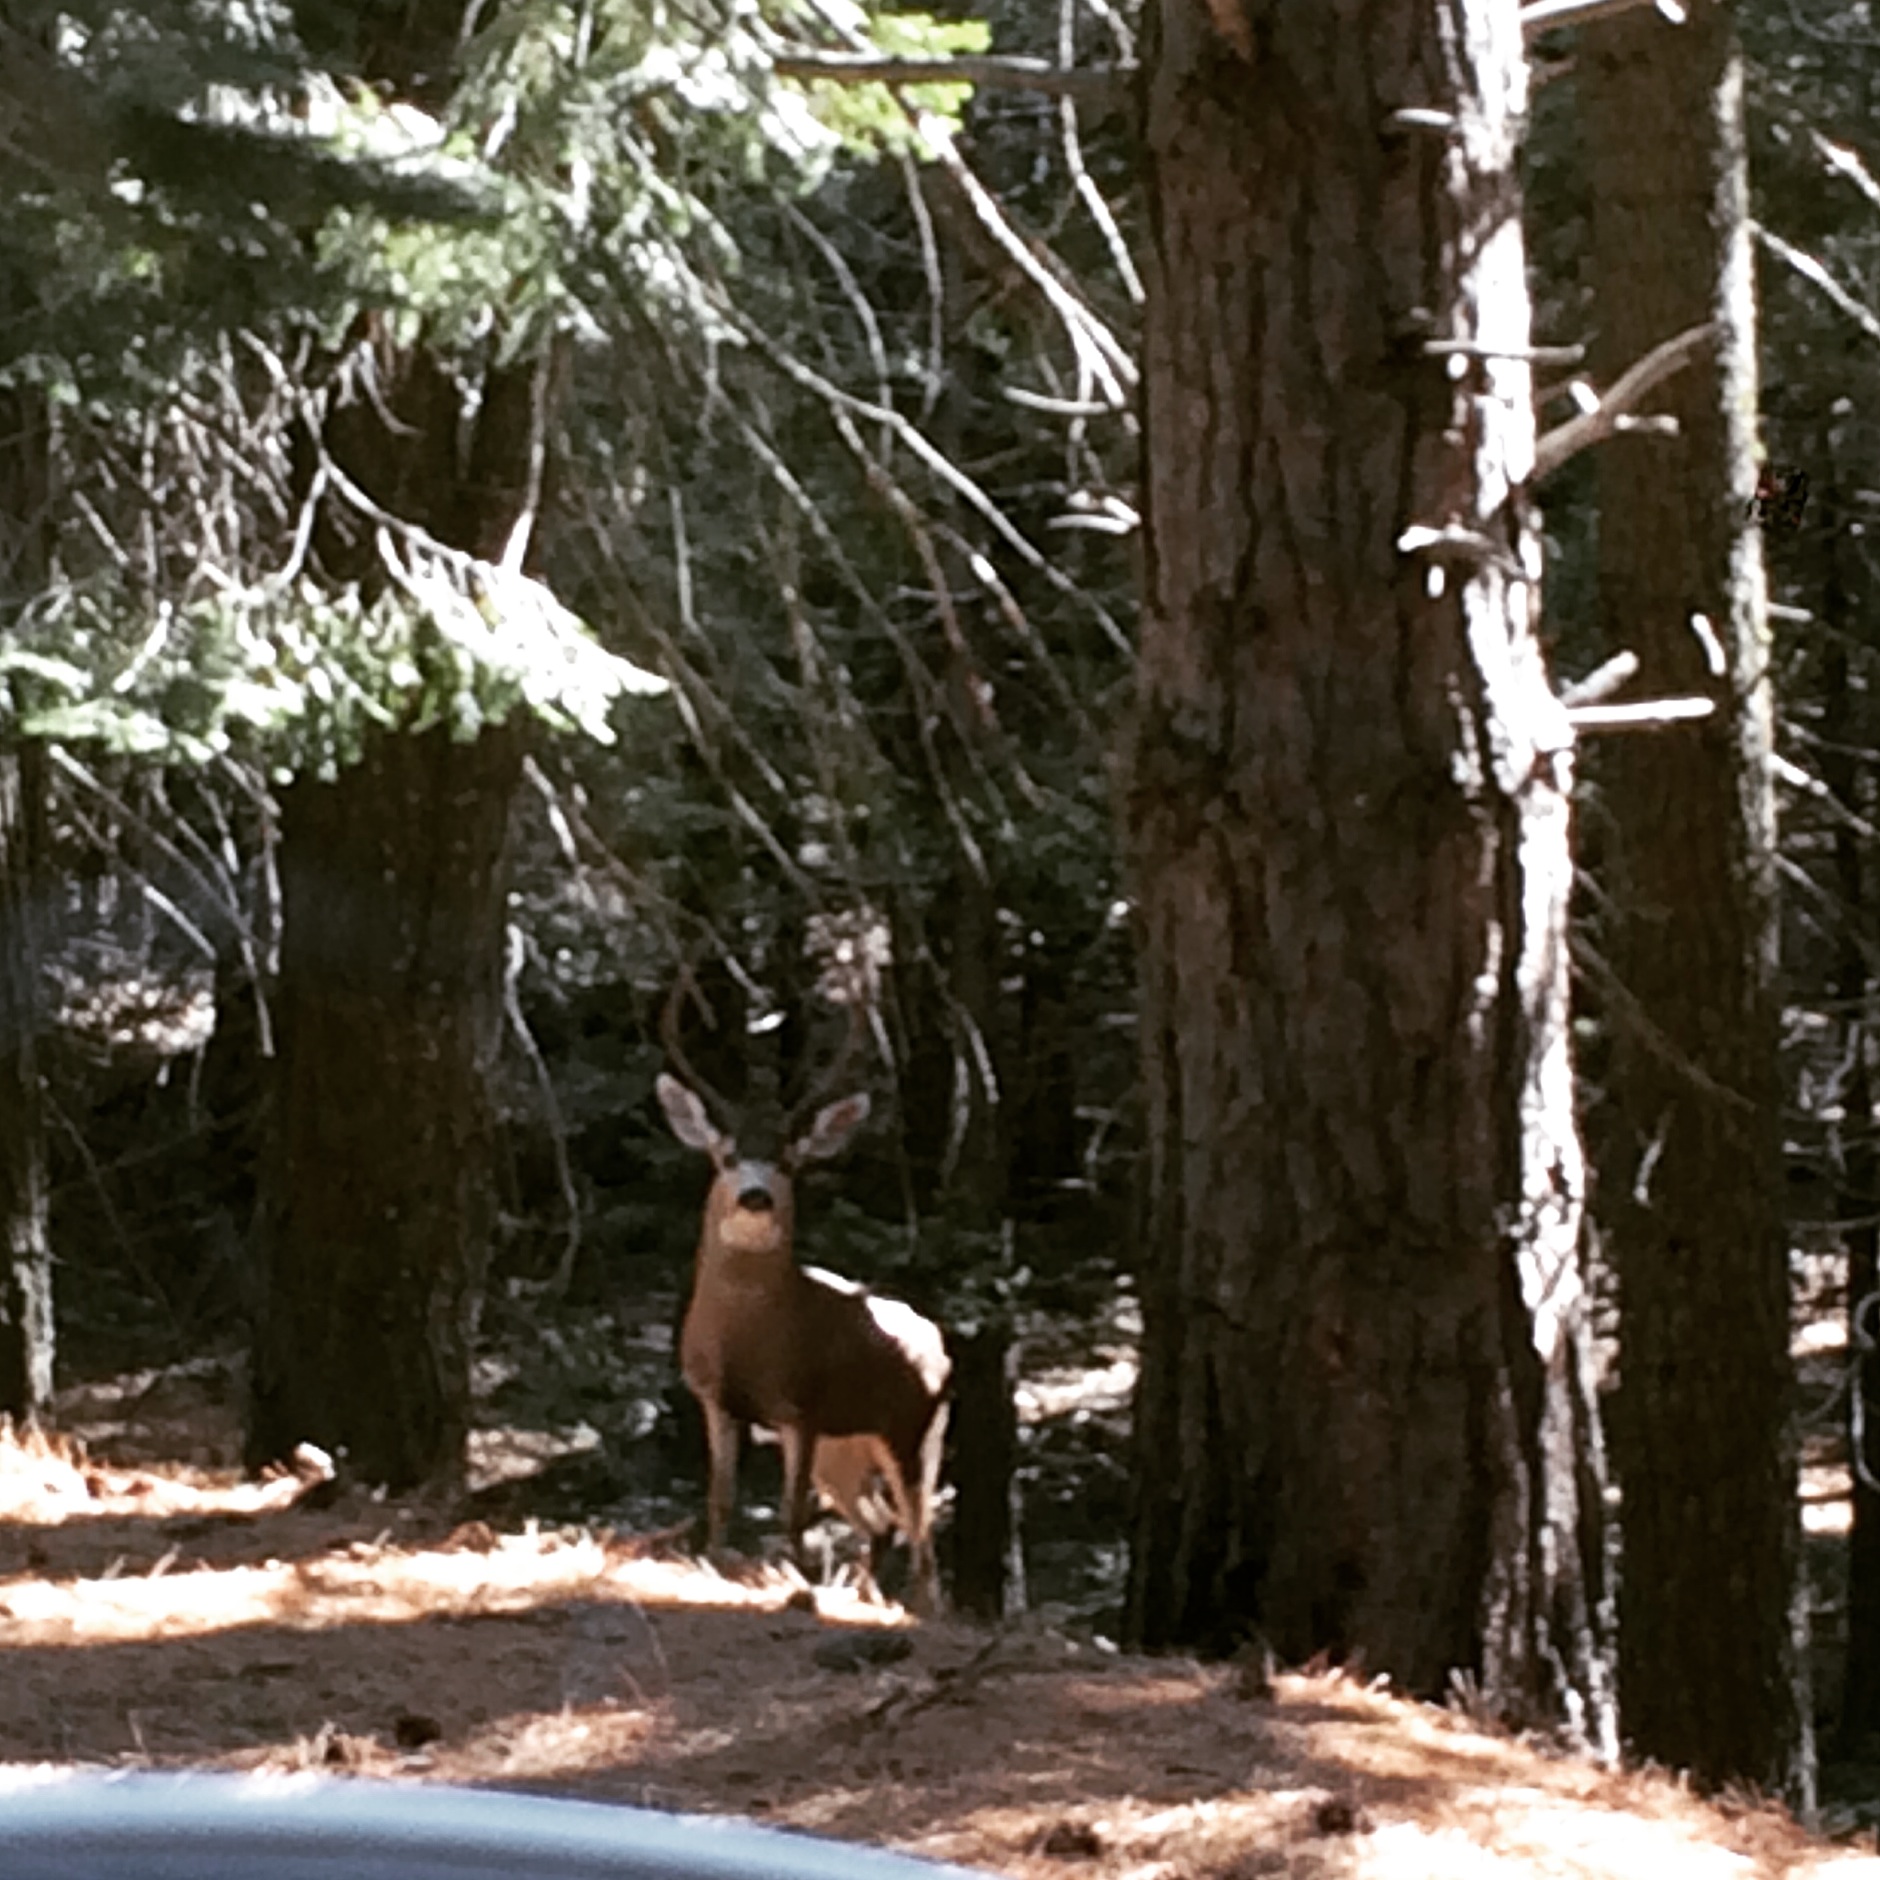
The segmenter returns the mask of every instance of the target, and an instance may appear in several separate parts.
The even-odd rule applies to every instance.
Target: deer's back
[[[763,1284],[715,1285],[701,1274],[682,1333],[682,1368],[692,1390],[721,1402],[733,1416],[768,1427],[805,1423],[822,1435],[879,1434],[904,1456],[916,1454],[951,1370],[939,1329],[904,1304],[870,1295],[864,1289],[827,1272],[792,1267]]]

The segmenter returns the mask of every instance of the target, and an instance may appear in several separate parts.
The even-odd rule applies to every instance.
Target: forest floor
[[[341,1496],[289,1477],[256,1482],[227,1466],[233,1413],[197,1370],[96,1386],[64,1403],[68,1427],[91,1427],[90,1443],[0,1440],[0,1765],[209,1766],[477,1784],[736,1815],[936,1856],[1028,1880],[1255,1880],[1256,1875],[1461,1880],[1520,1874],[1688,1879],[1880,1872],[1880,1860],[1805,1834],[1778,1810],[1742,1800],[1706,1804],[1656,1773],[1615,1774],[1346,1679],[1127,1656],[1031,1622],[994,1630],[953,1622],[918,1625],[835,1586],[812,1590],[778,1567],[721,1576],[662,1538],[532,1524],[508,1533],[430,1505]]]

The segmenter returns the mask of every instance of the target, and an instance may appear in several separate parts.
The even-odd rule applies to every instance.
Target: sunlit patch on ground
[[[1130,1658],[1029,1625],[994,1634],[957,1624],[911,1625],[900,1612],[757,1562],[721,1574],[671,1547],[605,1531],[532,1525],[507,1533],[422,1502],[389,1503],[292,1478],[249,1482],[224,1465],[142,1465],[96,1459],[76,1443],[0,1440],[0,1775],[45,1763],[215,1767],[494,1784],[743,1816],[930,1853],[1029,1880],[1293,1880],[1624,1876],[1658,1880],[1880,1873],[1880,1862],[1806,1837],[1777,1810],[1708,1805],[1657,1775],[1615,1775],[1335,1676],[1252,1678],[1240,1667]],[[1108,1353],[1079,1402],[1103,1401],[1121,1380]]]

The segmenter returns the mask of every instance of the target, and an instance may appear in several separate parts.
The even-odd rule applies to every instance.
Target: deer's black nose
[[[768,1187],[754,1185],[745,1187],[738,1195],[738,1205],[743,1209],[754,1212],[763,1213],[773,1211],[774,1199]]]

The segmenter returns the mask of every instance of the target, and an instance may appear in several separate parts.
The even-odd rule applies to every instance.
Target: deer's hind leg
[[[816,1487],[868,1547],[860,1589],[867,1598],[881,1600],[880,1571],[900,1519],[895,1495],[893,1457],[879,1437],[860,1434],[837,1438],[824,1438],[817,1446],[814,1465]]]
[[[943,1610],[933,1533],[935,1506],[950,1406],[944,1400],[936,1406],[919,1445],[911,1481],[904,1488],[907,1532],[912,1560],[912,1593],[915,1610],[929,1617]]]

